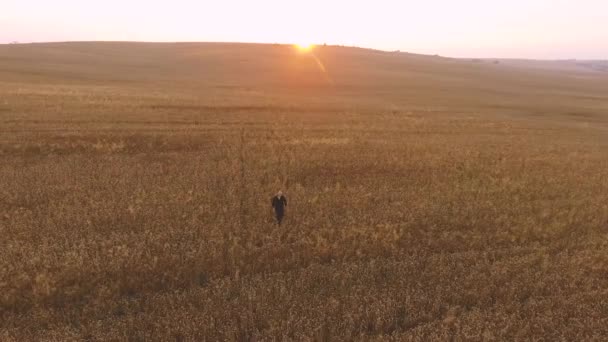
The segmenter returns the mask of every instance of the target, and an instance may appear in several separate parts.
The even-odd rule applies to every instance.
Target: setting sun
[[[295,46],[299,51],[303,52],[307,52],[313,49],[314,45],[309,43],[301,43],[299,44],[295,44]]]

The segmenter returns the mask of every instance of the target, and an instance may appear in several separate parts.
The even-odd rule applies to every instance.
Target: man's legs
[[[278,225],[280,226],[282,222],[283,216],[285,216],[281,213],[277,213],[276,217]]]

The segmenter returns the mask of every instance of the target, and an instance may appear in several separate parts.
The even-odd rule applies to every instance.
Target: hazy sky
[[[608,0],[373,0],[369,1],[315,0],[298,1],[280,0],[176,0],[170,1],[138,0],[0,0],[0,43],[14,42],[87,40],[174,41],[220,41],[297,43],[304,42],[362,46],[387,50],[398,50],[450,56],[489,57],[570,58],[608,59]]]

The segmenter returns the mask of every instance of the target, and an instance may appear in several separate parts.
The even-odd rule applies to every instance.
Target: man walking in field
[[[271,202],[273,210],[274,210],[277,222],[279,226],[280,226],[285,213],[285,208],[287,205],[287,201],[285,195],[284,197],[282,191],[278,191],[278,193],[273,197]]]

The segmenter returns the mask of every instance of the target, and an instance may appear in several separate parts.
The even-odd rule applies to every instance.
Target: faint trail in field
[[[245,183],[245,157],[244,153],[245,143],[245,132],[242,126],[240,130],[239,151],[239,180],[240,184],[239,207],[239,226],[241,230],[244,230],[245,218],[245,198],[246,194]]]
[[[284,190],[288,190],[289,184],[288,160],[289,158],[288,154],[286,150],[287,146],[284,142],[285,137],[281,137],[281,135],[277,133],[278,129],[274,128],[271,132],[271,138],[275,141],[279,141],[278,146],[273,143],[270,146],[270,152],[276,156],[277,160],[277,166],[280,171],[280,185]]]

